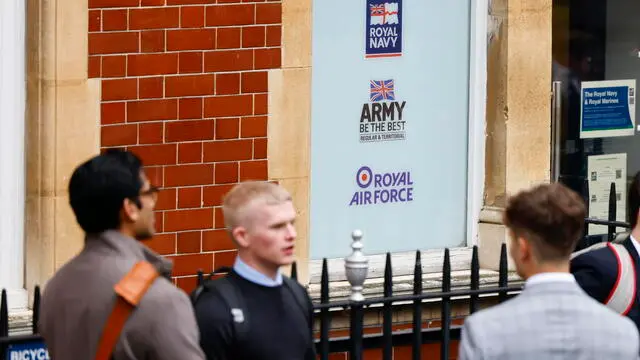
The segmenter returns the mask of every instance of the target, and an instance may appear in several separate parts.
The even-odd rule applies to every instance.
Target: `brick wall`
[[[261,0],[89,0],[89,78],[102,78],[101,127],[101,148],[125,147],[140,155],[148,167],[148,174],[153,184],[163,187],[157,206],[156,221],[158,234],[150,243],[151,248],[175,261],[174,275],[177,285],[189,292],[195,284],[194,275],[199,268],[209,272],[215,267],[231,264],[235,255],[234,246],[224,233],[220,203],[221,196],[236,182],[251,179],[267,180],[267,70],[281,66],[281,2]]]

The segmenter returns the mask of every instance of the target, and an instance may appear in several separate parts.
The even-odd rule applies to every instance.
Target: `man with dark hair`
[[[204,356],[199,346],[199,337],[194,314],[187,295],[175,287],[170,280],[172,264],[153,252],[141,242],[152,237],[154,233],[154,210],[158,189],[151,185],[143,170],[141,161],[132,153],[119,150],[110,150],[85,162],[75,169],[69,183],[70,203],[78,223],[85,232],[85,243],[82,251],[61,268],[48,283],[43,294],[39,328],[53,360],[84,359],[174,359],[202,360]]]
[[[518,274],[526,281],[523,292],[509,301],[472,315],[465,320],[460,346],[460,359],[514,359],[523,360],[554,359],[573,359],[590,360],[611,359],[624,360],[637,359],[640,347],[637,330],[631,321],[618,315],[590,298],[582,291],[569,271],[569,258],[582,232],[586,209],[580,197],[563,185],[557,183],[536,186],[511,198],[504,214],[504,222],[508,230],[510,253]]]
[[[571,270],[579,284],[588,295],[615,311],[630,318],[640,330],[640,308],[638,300],[638,289],[640,289],[639,277],[637,272],[640,267],[640,242],[640,228],[638,224],[640,204],[640,171],[635,176],[629,188],[627,205],[628,209],[627,214],[632,229],[629,235],[621,238],[622,241],[617,241],[606,243],[599,243],[579,252],[575,253],[571,263]]]

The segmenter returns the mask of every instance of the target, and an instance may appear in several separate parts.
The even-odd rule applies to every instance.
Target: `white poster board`
[[[627,169],[627,153],[616,154],[589,156],[588,161],[589,197],[589,217],[604,220],[608,220],[609,214],[609,198],[611,183],[615,183],[617,203],[616,206],[616,221],[625,221],[626,217]],[[608,230],[608,226],[589,224],[588,234],[592,235],[601,234],[606,234]],[[615,231],[625,231],[621,227]]]

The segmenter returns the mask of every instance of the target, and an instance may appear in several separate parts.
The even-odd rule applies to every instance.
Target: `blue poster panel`
[[[630,136],[634,135],[635,122],[635,80],[613,80],[611,81],[603,81],[583,82],[581,93],[581,125],[580,138],[586,138],[612,137],[619,136]]]

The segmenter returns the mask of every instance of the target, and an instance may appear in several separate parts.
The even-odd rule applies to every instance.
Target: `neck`
[[[126,226],[122,226],[116,230],[120,232],[120,233],[131,238],[136,239],[136,235],[134,231]]]
[[[238,253],[238,257],[247,265],[264,275],[274,280],[276,279],[278,274],[279,266],[267,265],[262,262],[258,260],[253,256],[245,251],[239,250]]]
[[[636,241],[640,241],[640,225],[635,225],[637,226],[633,228],[631,232],[631,236],[633,236],[633,237]]]
[[[525,280],[535,275],[546,273],[570,273],[570,268],[568,262],[563,262],[561,263],[546,263],[538,264],[525,272],[524,276]]]

